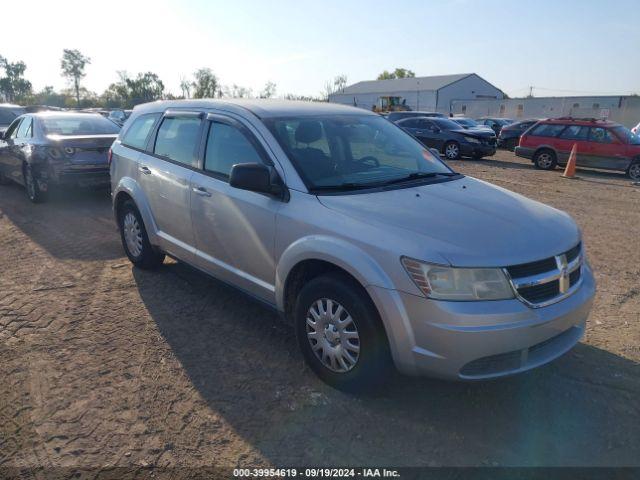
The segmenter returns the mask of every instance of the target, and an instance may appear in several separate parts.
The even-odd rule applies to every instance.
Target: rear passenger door
[[[195,261],[198,266],[221,279],[237,286],[270,303],[275,303],[275,263],[274,258],[276,214],[281,205],[281,201],[269,195],[234,188],[229,185],[229,176],[233,165],[240,163],[259,163],[272,164],[265,150],[250,128],[239,121],[224,115],[210,114],[206,124],[206,138],[203,144],[204,155],[201,169],[193,175],[191,208],[195,239],[197,248]]]
[[[558,154],[558,159],[559,163],[564,164],[567,162],[571,151],[575,144],[577,147],[577,154],[576,163],[580,166],[586,166],[588,162],[589,148],[588,140],[589,132],[589,127],[578,125],[568,125],[559,135],[557,139],[554,143]]]
[[[192,260],[195,247],[190,211],[191,178],[198,163],[197,159],[202,131],[202,113],[189,111],[166,111],[159,123],[148,151],[141,152],[138,162],[138,181],[148,201],[161,246],[166,252],[183,260]]]

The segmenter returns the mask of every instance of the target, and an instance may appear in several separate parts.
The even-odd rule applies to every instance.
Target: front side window
[[[5,134],[7,138],[9,138],[13,139],[17,137],[19,126],[22,122],[23,118],[18,118],[13,122],[7,130],[6,134]]]
[[[611,132],[605,128],[600,127],[591,128],[589,139],[590,141],[600,143],[613,143],[613,138]]]
[[[533,136],[550,137],[555,137],[567,126],[560,124],[547,124],[543,123],[538,125],[533,128],[529,135]]]
[[[310,190],[328,189],[333,190],[366,188],[412,180],[419,177],[456,176],[446,165],[406,132],[380,117],[365,115],[329,115],[324,116],[266,119],[265,123],[282,147]],[[325,145],[327,149],[319,148],[318,145]]]
[[[262,163],[262,158],[254,146],[246,135],[236,127],[224,123],[216,122],[212,122],[209,128],[205,156],[204,169],[209,172],[217,174],[228,178],[234,165],[242,163]]]
[[[154,148],[154,153],[179,163],[191,166],[195,164],[196,157],[195,154],[199,136],[201,121],[198,117],[166,117],[158,130]]]
[[[159,113],[142,115],[135,120],[125,133],[122,139],[122,143],[128,146],[139,149],[144,149],[147,143],[148,137],[156,121],[162,115]]]

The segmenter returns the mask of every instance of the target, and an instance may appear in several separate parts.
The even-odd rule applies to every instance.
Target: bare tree
[[[64,49],[61,63],[62,75],[72,82],[76,97],[77,105],[80,106],[80,80],[86,76],[85,72],[84,72],[86,65],[91,63],[91,59],[85,56],[78,50]]]
[[[180,83],[180,87],[182,91],[182,96],[186,99],[190,98],[191,89],[194,83],[190,81],[183,77],[182,76]]]
[[[264,89],[263,90],[260,94],[260,98],[272,98],[276,93],[276,85],[273,81],[268,81],[265,85]]]

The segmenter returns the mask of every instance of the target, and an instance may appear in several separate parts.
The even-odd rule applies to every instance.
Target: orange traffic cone
[[[577,144],[574,144],[570,153],[569,159],[562,177],[572,179],[579,178],[575,176],[576,163],[577,151]]]

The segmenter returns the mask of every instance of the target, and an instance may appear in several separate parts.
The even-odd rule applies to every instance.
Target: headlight
[[[464,136],[465,140],[470,143],[474,143],[478,144],[481,143],[480,140],[474,137],[470,137]]]
[[[403,256],[401,260],[405,269],[416,285],[426,297],[435,299],[461,301],[498,300],[514,298],[514,293],[508,280],[501,269],[493,268],[458,268],[429,264],[408,258]]]

